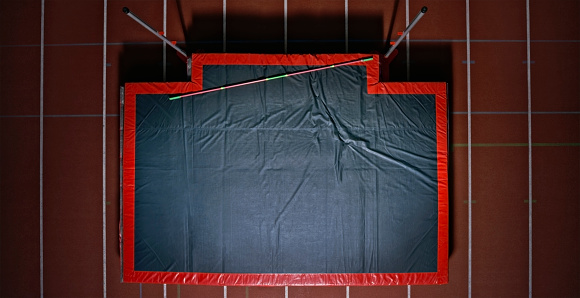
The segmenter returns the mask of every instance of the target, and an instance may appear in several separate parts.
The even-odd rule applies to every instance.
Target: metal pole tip
[[[421,11],[422,13],[426,13],[428,9],[426,6],[423,6],[421,9]]]
[[[125,14],[129,14],[130,12],[130,11],[127,7],[123,7],[122,9]]]

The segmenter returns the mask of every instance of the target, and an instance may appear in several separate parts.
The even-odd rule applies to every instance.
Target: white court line
[[[102,117],[102,114],[54,114],[50,115],[44,115],[44,118],[75,118]],[[41,116],[39,115],[0,115],[0,118],[38,118]],[[119,117],[119,114],[107,114],[107,117]],[[576,113],[580,115],[580,112]]]
[[[223,23],[223,51],[225,54],[226,50],[226,0],[223,0],[223,9],[222,13]]]
[[[468,298],[471,298],[472,290],[472,171],[471,132],[471,67],[471,63],[466,63],[467,67],[467,99],[468,121]],[[471,61],[470,44],[470,23],[469,0],[466,0],[466,35],[467,57],[467,61]]]
[[[165,284],[163,284],[163,297],[166,298],[167,298],[167,285]]]
[[[407,81],[410,81],[410,32],[409,32],[406,37],[406,67],[407,77]],[[406,24],[405,28],[409,27],[409,18],[410,20],[409,13],[409,0],[406,0]]]
[[[411,298],[411,285],[407,285],[407,298]]]
[[[348,45],[349,38],[348,31],[348,10],[348,0],[345,0],[345,52],[347,53],[349,52]]]
[[[227,298],[227,286],[224,286],[223,288],[223,292],[224,298]]]
[[[350,287],[348,286],[346,286],[346,298],[349,298],[350,296]]]
[[[288,298],[288,286],[285,286],[285,298]]]
[[[98,46],[102,46],[102,42],[88,42],[84,43],[81,42],[77,43],[65,43],[45,44],[46,47],[71,47],[81,46],[85,47]],[[471,43],[526,43],[525,39],[520,40],[516,39],[471,39]],[[410,41],[413,43],[465,43],[466,39],[416,39]],[[573,44],[580,43],[580,40],[555,40],[533,39],[530,43],[562,43]],[[146,42],[109,42],[108,45],[155,45],[159,44],[159,41],[150,41]],[[9,45],[0,45],[0,48],[24,48],[39,47],[39,44],[13,44]],[[360,39],[359,42],[375,42],[386,41],[380,39]],[[255,42],[252,40],[237,40],[238,43],[243,42]],[[186,41],[178,41],[177,44],[186,44]],[[281,42],[283,40],[278,40],[274,39],[269,41]],[[535,63],[532,59],[531,64]],[[210,43],[214,43],[214,41],[210,41]],[[523,63],[526,63],[524,59]]]
[[[44,246],[43,237],[43,176],[43,154],[44,122],[44,51],[44,41],[45,33],[44,35],[45,23],[45,1],[41,0],[41,20],[40,55],[40,95],[39,93],[40,101],[39,106],[40,120],[40,124],[39,131],[40,129],[39,144],[39,184],[39,218],[40,248],[40,297],[44,297],[44,284],[43,280],[44,274],[44,270],[43,265],[44,261],[43,250]]]
[[[107,297],[106,276],[106,224],[106,148],[106,125],[107,117],[106,102],[107,64],[107,0],[104,0],[103,13],[104,11],[103,24],[103,55],[102,68],[103,72],[102,83],[102,226],[103,264],[103,297]]]
[[[531,108],[531,47],[530,42],[531,38],[530,31],[530,11],[529,0],[526,0],[526,29],[527,69],[527,99],[528,109],[527,113],[528,127],[528,216],[529,232],[528,230],[529,238],[528,247],[529,251],[528,262],[529,273],[528,289],[528,294],[530,298],[532,297],[532,201],[532,132],[531,119],[532,115]]]
[[[284,53],[286,54],[288,53],[287,46],[288,42],[287,33],[287,22],[288,10],[287,1],[289,0],[284,0]]]
[[[163,0],[163,36],[167,37],[167,0]],[[168,79],[166,79],[167,57],[167,50],[166,43],[163,43],[163,60],[162,64],[163,72],[163,80],[164,82]]]

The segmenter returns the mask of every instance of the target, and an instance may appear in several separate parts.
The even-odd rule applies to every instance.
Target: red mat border
[[[379,55],[351,54],[300,55],[236,54],[197,54],[192,56],[192,81],[176,83],[127,83],[125,89],[123,151],[123,184],[122,221],[121,234],[122,248],[121,257],[123,282],[203,285],[224,286],[372,286],[428,284],[448,284],[448,245],[449,235],[448,168],[447,113],[447,83],[379,83]],[[352,65],[365,65],[367,69],[367,89],[369,94],[434,94],[436,98],[437,164],[438,170],[438,263],[436,272],[422,273],[371,273],[307,274],[240,274],[218,273],[164,272],[134,271],[134,219],[135,164],[136,98],[138,94],[172,94],[192,92],[201,90],[203,85],[203,65],[298,65],[321,66],[362,59],[373,55],[373,61],[357,63]]]

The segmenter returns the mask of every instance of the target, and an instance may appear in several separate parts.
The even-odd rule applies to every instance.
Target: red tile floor
[[[100,0],[6,0],[0,2],[0,297],[285,297],[285,287],[220,287],[135,284],[121,284],[118,239],[119,207],[119,87],[129,81],[186,81],[185,68],[170,48],[164,62],[161,42],[120,11],[124,5],[189,52],[307,53],[386,52],[385,40],[394,40],[405,27],[407,12],[411,20],[424,4],[430,9],[409,36],[409,48],[404,41],[391,68],[390,80],[443,81],[450,84],[450,238],[449,284],[438,286],[358,287],[288,287],[287,297],[570,297],[580,296],[580,92],[580,0],[511,0],[507,1],[467,0],[400,1],[396,0],[181,0]]]

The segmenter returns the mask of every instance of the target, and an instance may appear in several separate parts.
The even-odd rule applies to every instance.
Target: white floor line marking
[[[40,121],[39,151],[39,194],[39,218],[40,248],[40,297],[44,297],[44,284],[43,280],[44,274],[44,270],[43,266],[44,260],[43,250],[44,246],[43,239],[43,182],[43,150],[44,142],[43,144],[44,132],[44,60],[44,41],[45,33],[44,35],[45,23],[45,1],[41,0],[41,20],[40,55],[40,101],[39,105]]]
[[[346,286],[346,298],[349,298],[350,296],[350,287],[348,286]]]
[[[532,115],[531,110],[531,66],[530,21],[530,11],[529,0],[526,0],[526,28],[527,68],[527,96],[528,112],[527,116],[528,124],[528,220],[529,228],[528,235],[529,233],[528,247],[529,251],[528,262],[529,273],[528,289],[528,294],[530,298],[532,297],[532,201],[533,203],[532,196],[532,132],[531,119]]]
[[[167,298],[167,285],[165,284],[163,284],[163,297],[166,298]]]
[[[348,45],[349,38],[348,31],[349,24],[348,19],[348,0],[345,0],[345,53],[347,53],[349,52]]]
[[[223,292],[224,298],[227,298],[227,286],[224,286],[223,288]]]
[[[167,0],[163,0],[163,36],[167,37]],[[165,43],[163,43],[163,64],[162,62],[163,68],[163,82],[167,81],[166,75],[167,63],[167,47]]]
[[[406,63],[407,81],[410,81],[410,33],[408,33],[406,37]],[[409,27],[409,0],[406,0],[406,24],[405,28]]]
[[[290,297],[288,295],[288,286],[285,286],[285,298],[286,298]]]
[[[407,285],[407,298],[411,298],[411,285]]]
[[[284,53],[287,54],[288,52],[288,44],[287,29],[288,25],[287,24],[288,8],[287,3],[288,0],[284,0]]]
[[[223,51],[225,54],[226,50],[226,0],[223,0],[223,9],[222,14],[223,28]]]
[[[102,69],[103,73],[102,82],[102,226],[103,264],[103,297],[107,297],[106,276],[106,224],[106,166],[106,127],[107,115],[106,104],[107,62],[107,0],[104,0],[103,10],[104,14],[103,21],[103,54]]]
[[[468,205],[468,276],[468,298],[471,298],[472,290],[472,158],[471,145],[472,147],[471,138],[471,99],[471,63],[467,63],[467,97],[468,119]],[[470,44],[470,23],[469,0],[466,0],[466,31],[467,61],[471,61]]]

